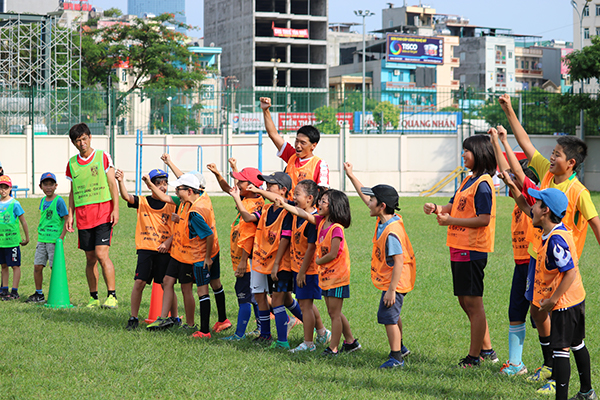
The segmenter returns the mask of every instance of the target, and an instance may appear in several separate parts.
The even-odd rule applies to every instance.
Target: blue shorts
[[[235,288],[236,294],[237,296],[238,304],[255,303],[254,297],[251,291],[251,287],[250,283],[251,279],[251,272],[247,272],[241,277],[236,277]]]
[[[293,275],[291,271],[279,271],[277,274],[278,281],[274,281],[271,279],[271,275],[268,275],[268,280],[272,293],[279,292],[292,292],[294,287],[294,279]]]
[[[530,257],[530,260],[528,266],[527,278],[525,294],[525,297],[530,303],[533,299],[533,293],[535,278],[536,259],[534,257]]]
[[[511,322],[525,322],[528,311],[531,303],[526,299],[525,295],[527,284],[527,278],[529,262],[523,262],[525,263],[515,264],[510,295],[510,299],[508,313],[510,323]]]
[[[197,286],[201,286],[208,285],[211,280],[218,279],[220,276],[220,264],[219,253],[211,259],[213,262],[210,270],[204,266],[204,261],[195,263],[193,264],[194,268],[194,275]]]
[[[323,290],[322,292],[322,296],[324,297],[345,298],[350,298],[349,285],[345,285],[347,286],[343,286],[327,290]]]
[[[293,292],[296,296],[296,300],[303,300],[307,299],[320,300],[321,298],[321,290],[319,286],[319,279],[317,274],[311,275],[305,275],[306,280],[305,285],[301,288],[297,286],[297,279],[298,273],[294,272],[293,277],[294,287]]]
[[[9,266],[10,267],[19,267],[21,264],[21,258],[20,245],[15,247],[5,248],[0,248],[0,264]]]
[[[399,320],[405,294],[397,293],[396,291],[396,301],[392,306],[388,308],[384,303],[384,297],[387,292],[382,290],[377,316],[379,324],[388,325],[396,325]]]
[[[213,280],[220,279],[220,252],[218,252],[212,259],[213,262],[210,271],[210,280]]]

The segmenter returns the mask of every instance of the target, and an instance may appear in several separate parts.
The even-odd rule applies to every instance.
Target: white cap
[[[204,176],[199,172],[195,170],[194,171],[190,171],[190,174],[192,174],[196,176],[198,180],[200,185],[200,189],[202,189],[206,188],[206,180]]]
[[[183,186],[187,186],[194,189],[200,189],[200,183],[198,179],[194,174],[190,173],[186,173],[182,175],[177,179],[178,180],[168,182],[169,185],[174,187]]]

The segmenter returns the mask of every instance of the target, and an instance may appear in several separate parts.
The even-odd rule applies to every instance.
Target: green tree
[[[337,122],[337,112],[335,108],[330,106],[323,106],[315,109],[315,117],[317,121],[316,126],[321,133],[328,134],[339,134],[340,130],[340,126]]]
[[[392,125],[393,128],[397,128],[399,124],[400,109],[388,101],[384,101],[377,104],[373,111],[374,115],[378,117],[376,122],[381,122],[381,115],[383,115],[383,120],[384,126]]]
[[[110,8],[104,11],[103,14],[106,17],[112,17],[117,18],[123,15],[123,12],[119,9],[115,7],[111,8]]]
[[[362,111],[362,92],[358,91],[354,91],[347,94],[343,104],[339,107],[340,111],[347,112]],[[379,101],[375,99],[370,97],[371,95],[370,93],[366,93],[365,106],[365,111],[373,111],[379,102]]]

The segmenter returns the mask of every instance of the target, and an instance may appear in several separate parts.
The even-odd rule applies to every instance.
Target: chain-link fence
[[[0,88],[0,134],[21,134],[25,125],[32,124],[35,134],[66,135],[71,125],[80,122],[87,123],[94,134],[116,133],[134,135],[138,130],[145,134],[219,134],[230,128],[234,134],[245,134],[265,130],[259,99],[266,96],[272,99],[272,118],[280,132],[294,132],[304,124],[316,124],[324,134],[337,134],[345,124],[351,133],[382,134],[428,134],[456,132],[462,127],[473,133],[484,132],[491,126],[499,124],[507,125],[507,120],[498,102],[499,94],[466,90],[454,90],[430,88],[412,88],[366,93],[364,122],[362,117],[363,93],[356,91],[339,92],[314,90],[272,91],[215,90],[215,85],[204,85],[202,90],[187,91],[175,90],[142,90],[126,93],[109,90],[84,90],[58,89],[46,92],[33,89],[11,90]],[[540,89],[511,94],[513,107],[529,134],[578,134],[580,114],[572,95],[546,92]],[[584,119],[585,135],[598,135],[599,119],[586,111]],[[61,107],[54,107],[54,103],[62,103]]]

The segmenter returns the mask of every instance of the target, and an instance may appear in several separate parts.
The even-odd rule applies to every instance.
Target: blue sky
[[[436,13],[447,14],[456,14],[470,19],[471,24],[477,25],[512,29],[513,33],[543,36],[544,40],[554,39],[572,41],[573,37],[573,10],[569,0],[506,0],[500,1],[454,0],[430,0],[421,2],[436,9]],[[367,18],[367,31],[381,29],[381,10],[388,7],[386,3],[391,2],[397,7],[403,5],[403,0],[373,0],[369,1],[361,0],[329,0],[329,22],[363,22],[353,14],[353,10],[364,9],[367,3],[370,11],[375,12],[375,16]],[[196,1],[186,0],[186,13],[188,24],[202,28],[203,22],[203,1]],[[93,5],[105,9],[112,7],[117,7],[126,12],[123,0],[89,0]],[[418,5],[419,0],[406,0],[407,5]],[[193,36],[203,37],[202,29],[198,32],[192,32]],[[361,28],[357,27],[356,31],[360,32]]]

